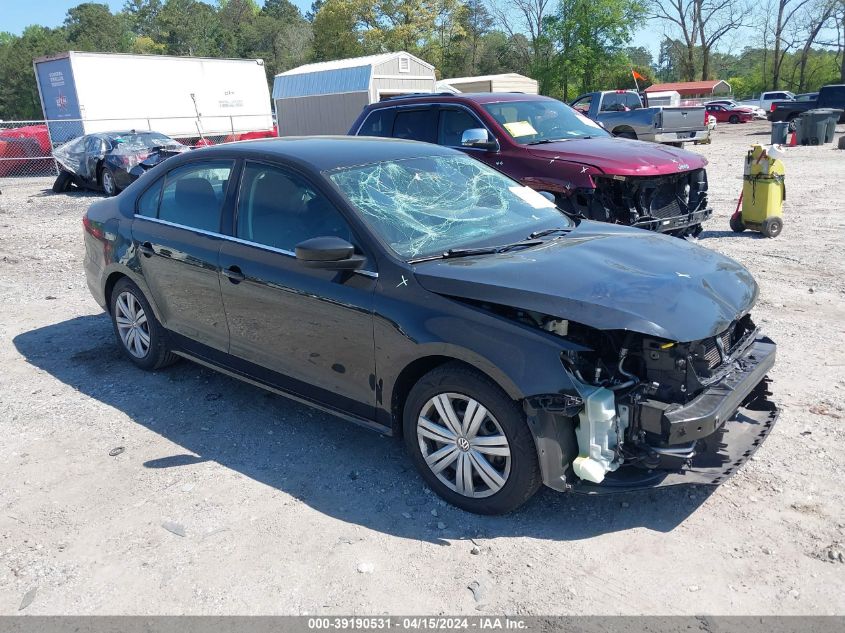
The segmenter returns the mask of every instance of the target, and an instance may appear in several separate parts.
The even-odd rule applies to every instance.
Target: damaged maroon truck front
[[[560,208],[588,219],[637,227],[679,236],[698,235],[702,229],[702,223],[712,215],[707,193],[706,159],[692,152],[653,143],[614,137],[598,124],[559,101],[547,97],[517,93],[407,95],[389,99],[366,107],[350,130],[351,135],[389,137],[418,140],[456,148],[536,190],[552,194]]]

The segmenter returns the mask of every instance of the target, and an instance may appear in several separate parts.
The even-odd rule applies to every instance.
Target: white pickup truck
[[[789,91],[781,90],[775,91],[763,92],[760,96],[747,100],[739,101],[739,106],[756,106],[760,108],[765,112],[769,112],[774,101],[790,101],[795,99],[795,95]]]

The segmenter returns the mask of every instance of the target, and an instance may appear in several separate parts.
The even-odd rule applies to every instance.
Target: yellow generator
[[[783,227],[782,213],[783,203],[785,199],[785,171],[783,162],[776,156],[780,153],[775,149],[767,149],[760,145],[755,145],[749,150],[745,161],[743,191],[740,200],[742,206],[741,213],[738,207],[730,220],[730,226],[733,231],[740,232],[749,229],[757,231],[770,238],[778,237]]]

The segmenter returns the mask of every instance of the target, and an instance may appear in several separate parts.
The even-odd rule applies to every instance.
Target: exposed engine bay
[[[588,219],[604,222],[617,223],[676,234],[698,234],[701,230],[701,223],[712,215],[708,204],[708,185],[706,172],[704,168],[671,175],[651,177],[594,176],[595,190],[579,190],[570,198],[568,206]]]
[[[741,405],[766,387],[765,372],[774,361],[774,344],[763,337],[747,313],[717,335],[693,342],[675,342],[627,331],[605,331],[534,312],[481,303],[482,308],[554,334],[576,344],[575,351],[568,349],[561,353],[561,364],[572,377],[579,397],[569,399],[561,412],[573,421],[578,454],[571,462],[572,479],[599,484],[623,465],[650,471],[655,469],[678,470],[688,466],[700,449],[699,441],[716,433]]]

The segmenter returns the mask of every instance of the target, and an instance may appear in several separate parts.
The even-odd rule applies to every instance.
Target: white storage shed
[[[662,91],[656,92],[647,93],[648,106],[665,106],[676,107],[680,106],[680,100],[681,102],[680,94],[676,91]]]
[[[516,73],[507,73],[491,75],[445,79],[438,82],[438,90],[451,88],[463,93],[490,92],[520,92],[528,94],[538,94],[539,90],[537,81],[529,77]]]
[[[275,104],[279,136],[327,134],[345,134],[365,106],[392,96],[404,94],[434,92],[436,80],[434,66],[408,53],[400,51],[357,58],[307,64],[276,75],[273,88],[273,100]]]

